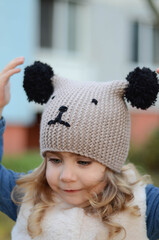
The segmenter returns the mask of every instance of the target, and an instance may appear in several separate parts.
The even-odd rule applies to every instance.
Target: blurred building
[[[0,70],[13,58],[19,56],[25,56],[25,63],[22,69],[36,60],[46,62],[52,66],[56,74],[78,81],[103,81],[119,79],[124,79],[128,73],[137,66],[141,67],[146,66],[155,70],[159,65],[159,29],[156,24],[155,16],[148,4],[146,0],[33,0],[22,1],[20,0],[0,0],[0,27],[1,31],[0,48]],[[11,79],[11,90],[12,98],[10,103],[5,109],[3,114],[7,121],[7,128],[5,134],[5,152],[10,153],[18,153],[30,148],[38,147],[39,128],[40,116],[42,107],[32,103],[28,103],[22,87],[23,71]],[[137,144],[142,143],[148,137],[152,130],[159,126],[159,104],[146,112],[131,109],[132,117],[132,141]]]

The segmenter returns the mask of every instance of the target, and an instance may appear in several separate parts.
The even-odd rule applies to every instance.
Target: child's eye
[[[61,163],[61,160],[60,159],[50,158],[49,157],[49,161],[55,164],[57,164]]]
[[[81,165],[86,166],[91,164],[93,162],[89,161],[83,161],[81,160],[77,162],[79,163],[77,164]]]

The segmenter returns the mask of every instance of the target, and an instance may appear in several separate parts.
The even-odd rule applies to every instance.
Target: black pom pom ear
[[[153,106],[157,98],[157,95],[159,91],[159,85],[156,72],[151,71],[149,68],[145,68],[145,67],[141,69],[138,66],[134,71],[130,72],[126,78],[129,83],[125,90],[125,94],[124,95],[126,98],[128,102],[130,102],[133,107],[135,106],[137,108],[146,109],[150,107],[152,104]]]
[[[47,102],[53,92],[53,87],[51,79],[54,75],[54,73],[51,67],[50,66],[39,61],[35,61],[33,65],[26,67],[24,73],[24,78],[23,85],[24,89],[26,92],[28,99],[29,103],[30,101],[34,101],[37,103],[43,104]]]

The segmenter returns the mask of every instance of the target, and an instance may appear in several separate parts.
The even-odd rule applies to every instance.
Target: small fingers
[[[157,71],[158,74],[159,72],[159,68],[158,67],[156,71]]]
[[[23,64],[24,62],[24,57],[19,57],[12,60],[12,61],[8,63],[4,69],[2,70],[1,74],[3,74],[7,72],[8,72],[8,71],[13,69],[19,65]]]
[[[22,70],[19,68],[14,68],[16,69],[12,69],[8,71],[1,75],[0,79],[0,83],[5,85],[9,80],[10,77],[15,74],[20,72]]]

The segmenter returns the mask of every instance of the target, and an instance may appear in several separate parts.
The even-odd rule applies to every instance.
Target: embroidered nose
[[[59,109],[60,112],[65,112],[69,109],[65,106],[61,106]]]
[[[66,126],[66,127],[70,127],[70,124],[69,123],[62,120],[62,116],[64,113],[65,112],[69,109],[65,106],[61,106],[59,109],[59,112],[57,116],[54,120],[50,120],[48,123],[48,125],[59,123]]]

